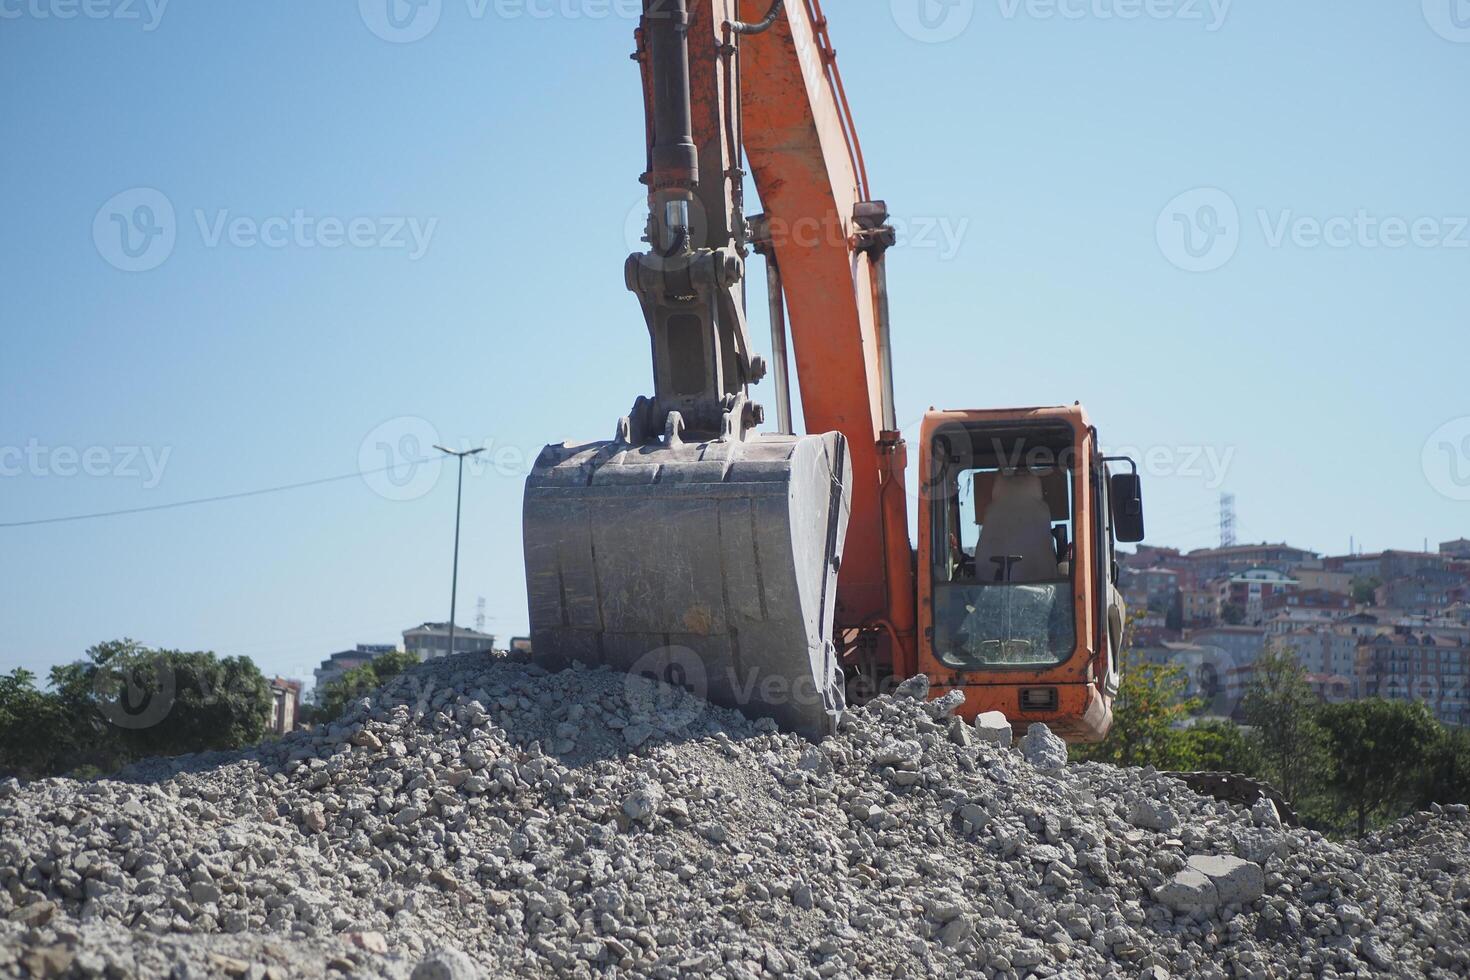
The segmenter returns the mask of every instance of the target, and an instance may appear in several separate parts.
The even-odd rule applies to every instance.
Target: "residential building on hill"
[[[440,658],[449,655],[449,624],[442,622],[427,622],[403,632],[404,649],[424,660]],[[462,653],[488,651],[495,648],[496,636],[457,626],[454,631],[454,653]]]
[[[1185,590],[1182,594],[1182,609],[1183,625],[1188,628],[1213,626],[1217,620],[1219,613],[1219,603],[1217,590],[1209,588]]]
[[[1225,548],[1198,549],[1190,552],[1185,556],[1194,567],[1201,581],[1262,566],[1288,570],[1305,563],[1314,563],[1319,557],[1317,553],[1283,544],[1263,544],[1256,545],[1238,545]]]
[[[272,697],[271,717],[269,723],[269,731],[277,735],[283,735],[295,730],[300,711],[302,683],[298,681],[285,679],[280,677],[274,677],[268,681]]]
[[[1221,626],[1208,629],[1188,631],[1187,641],[1197,646],[1218,648],[1235,665],[1254,664],[1265,647],[1267,636],[1265,628],[1256,626]]]
[[[1360,697],[1376,697],[1425,703],[1439,720],[1447,724],[1461,726],[1470,724],[1470,707],[1467,703],[1467,684],[1470,680],[1470,647],[1463,643],[1451,644],[1434,638],[1408,633],[1377,637],[1360,644],[1357,656],[1357,690]]]
[[[347,672],[370,662],[377,657],[397,650],[397,646],[390,644],[359,644],[353,649],[330,654],[314,671],[314,690],[319,693],[328,685],[338,680]]]
[[[1292,570],[1292,577],[1296,579],[1302,591],[1322,591],[1351,596],[1354,576],[1348,572],[1328,570],[1324,568],[1298,567]]]
[[[1272,649],[1292,652],[1307,675],[1341,678],[1348,697],[1358,697],[1356,686],[1357,651],[1363,639],[1346,628],[1327,626],[1310,626],[1270,638],[1269,645]]]
[[[1219,605],[1222,611],[1228,606],[1236,606],[1244,611],[1246,624],[1259,625],[1265,621],[1266,608],[1265,603],[1273,597],[1297,590],[1297,581],[1273,568],[1253,568],[1225,578],[1217,587]]]
[[[1396,578],[1405,578],[1444,570],[1447,556],[1434,553],[1387,550],[1379,553],[1329,557],[1324,560],[1327,570],[1346,572],[1359,579],[1376,579],[1386,581]]]

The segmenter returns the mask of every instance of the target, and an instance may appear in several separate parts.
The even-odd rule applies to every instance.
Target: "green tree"
[[[1422,790],[1423,766],[1442,738],[1438,724],[1426,706],[1419,702],[1391,701],[1376,698],[1330,705],[1321,711],[1320,723],[1326,734],[1332,761],[1328,783],[1342,807],[1354,814],[1358,836],[1365,835],[1370,819],[1398,817],[1413,803]]]
[[[49,691],[36,690],[33,675],[20,670],[0,682],[0,769],[32,777],[59,774],[75,770],[108,772],[139,758],[242,747],[257,742],[265,732],[273,702],[267,682],[248,657],[218,658],[213,653],[153,650],[127,639],[98,644],[87,651],[86,659],[52,668]]]
[[[1441,725],[1439,739],[1424,766],[1424,781],[1416,810],[1423,810],[1431,804],[1470,804],[1470,729],[1453,729]]]
[[[1152,664],[1126,653],[1122,659],[1120,690],[1113,704],[1113,723],[1108,735],[1100,744],[1073,747],[1073,757],[1082,761],[1102,761],[1124,766],[1153,766],[1160,769],[1179,769],[1186,765],[1184,733],[1176,727],[1198,707],[1198,702],[1186,696],[1187,677],[1178,666]]]
[[[1246,609],[1239,604],[1231,603],[1223,606],[1221,610],[1221,620],[1227,625],[1240,625],[1244,623],[1246,616]]]
[[[16,776],[32,779],[59,772],[73,748],[73,725],[55,695],[36,689],[34,673],[17,668],[8,675],[0,676],[0,776]]]
[[[1262,766],[1259,749],[1236,724],[1226,720],[1213,720],[1196,724],[1180,733],[1184,768],[1195,771],[1214,772],[1231,772],[1254,776],[1261,772]]]
[[[1265,651],[1258,659],[1242,705],[1246,721],[1253,729],[1264,773],[1288,800],[1298,803],[1315,788],[1325,764],[1322,732],[1316,720],[1322,705],[1306,680],[1305,672],[1291,650],[1272,650]]]
[[[340,717],[348,705],[375,690],[391,678],[402,673],[420,662],[416,655],[399,650],[379,656],[368,663],[348,671],[317,694],[318,703],[311,713],[314,720],[329,722]]]
[[[1470,803],[1470,729],[1441,727],[1440,736],[1424,768],[1424,779],[1418,808],[1427,808],[1428,804]]]
[[[1373,605],[1376,601],[1376,590],[1384,584],[1380,578],[1374,577],[1358,577],[1353,579],[1350,585],[1353,601],[1361,605]]]
[[[81,707],[99,734],[105,756],[110,749],[129,759],[212,750],[228,750],[255,743],[264,735],[271,715],[272,697],[267,681],[249,657],[218,658],[214,653],[149,649],[129,639],[98,644],[87,651],[87,660],[53,671],[52,683],[67,705]]]

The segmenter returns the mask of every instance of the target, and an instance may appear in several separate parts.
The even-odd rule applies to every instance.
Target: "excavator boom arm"
[[[842,431],[852,449],[854,482],[851,528],[838,592],[838,629],[876,629],[898,672],[914,669],[915,589],[908,532],[904,445],[896,429],[888,339],[884,255],[892,240],[885,204],[871,199],[858,139],[847,104],[818,0],[788,0],[780,5],[769,31],[743,40],[739,50],[744,142],[760,198],[789,313],[792,346],[807,431]]]

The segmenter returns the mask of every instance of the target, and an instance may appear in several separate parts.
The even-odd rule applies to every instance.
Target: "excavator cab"
[[[1074,742],[1100,739],[1109,728],[1125,612],[1117,587],[1116,542],[1143,538],[1141,499],[1136,474],[1112,475],[1097,445],[1096,434],[1080,405],[1067,408],[929,413],[922,430],[919,520],[919,668],[942,690],[957,688],[965,691],[964,717],[999,709],[1019,728],[1039,720]]]

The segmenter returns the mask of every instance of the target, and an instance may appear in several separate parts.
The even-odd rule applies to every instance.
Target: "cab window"
[[[934,650],[941,662],[959,671],[1002,667],[1047,667],[1067,660],[1076,646],[1072,559],[1075,536],[1073,491],[1075,471],[1070,428],[1063,426],[1054,431],[1021,434],[968,429],[940,432],[933,448],[934,469],[927,489],[932,495]]]

